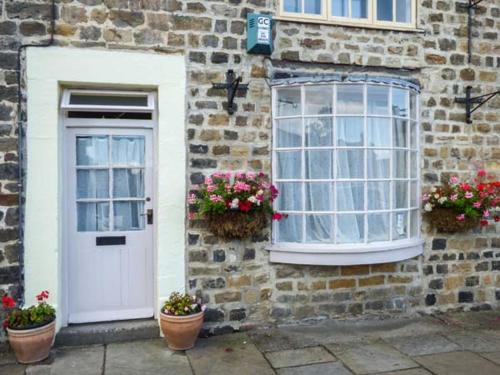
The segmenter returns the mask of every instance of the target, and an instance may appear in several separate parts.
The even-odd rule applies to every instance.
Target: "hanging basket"
[[[463,233],[475,228],[479,225],[480,218],[471,218],[466,216],[464,220],[460,221],[455,218],[459,215],[456,211],[450,208],[434,208],[432,211],[425,214],[432,226],[437,229],[438,232],[445,233]]]
[[[249,238],[258,233],[267,226],[267,214],[261,211],[257,212],[249,213],[238,211],[228,211],[223,214],[217,214],[207,215],[205,219],[208,230],[214,234],[215,236],[224,240],[240,240]]]

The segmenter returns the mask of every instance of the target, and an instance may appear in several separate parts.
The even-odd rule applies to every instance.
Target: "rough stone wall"
[[[312,72],[335,73],[340,71],[384,74],[415,79],[421,82],[421,120],[422,182],[425,189],[455,173],[466,174],[475,160],[482,160],[483,167],[499,171],[499,114],[500,100],[496,98],[475,113],[473,125],[464,124],[464,107],[454,103],[454,97],[463,95],[465,85],[473,85],[475,94],[497,91],[500,80],[500,43],[498,39],[500,24],[500,5],[497,0],[484,0],[474,16],[473,62],[468,65],[466,53],[466,13],[461,1],[420,0],[418,23],[423,32],[389,31],[277,21],[275,25],[275,50],[270,59],[245,54],[245,18],[248,11],[275,13],[276,2],[268,0],[191,1],[164,0],[57,0],[56,45],[72,47],[120,49],[153,53],[182,53],[187,60],[186,129],[189,182],[195,185],[214,170],[241,169],[270,171],[271,127],[271,93],[266,80],[278,67]],[[319,267],[270,264],[265,246],[269,243],[269,232],[246,242],[222,243],[193,223],[186,234],[187,283],[189,291],[201,294],[208,303],[207,327],[218,331],[255,324],[327,317],[346,317],[364,314],[387,314],[451,308],[477,308],[497,305],[500,294],[500,238],[493,227],[481,233],[452,236],[437,236],[424,226],[425,256],[394,264],[342,267]],[[50,8],[49,1],[2,1],[0,20],[0,168],[1,191],[0,240],[0,285],[5,290],[17,286],[18,256],[16,249],[16,201],[15,51],[19,44],[44,40],[48,37]],[[212,88],[211,82],[222,82],[227,68],[233,68],[250,86],[249,92],[236,98],[238,109],[234,116],[227,115],[225,93]]]

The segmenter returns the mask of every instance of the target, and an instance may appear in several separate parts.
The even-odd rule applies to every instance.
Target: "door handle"
[[[153,209],[148,209],[147,208],[146,213],[141,214],[141,216],[146,216],[148,226],[149,225],[153,224],[153,218],[154,214],[153,213]]]

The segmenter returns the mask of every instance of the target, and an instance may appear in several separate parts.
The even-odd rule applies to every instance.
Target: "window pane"
[[[302,222],[303,218],[302,215],[296,215],[290,214],[285,220],[281,220],[277,223],[278,231],[278,238],[280,242],[302,242],[302,231],[303,233]]]
[[[106,95],[90,94],[74,93],[71,94],[69,104],[80,105],[88,105],[111,106],[120,106],[143,107],[148,107],[148,99],[147,95],[130,96],[128,95]]]
[[[395,152],[394,150],[393,170],[393,174],[395,178],[407,178],[408,176],[408,153],[409,152],[405,151],[396,150]]]
[[[367,152],[367,170],[369,179],[375,179],[390,178],[390,150],[382,150],[368,149]]]
[[[332,114],[333,92],[332,86],[310,86],[305,88],[305,113],[310,115],[315,114]]]
[[[337,114],[360,114],[364,113],[364,103],[363,96],[364,85],[337,85]]]
[[[315,183],[305,183],[306,191],[305,190],[306,198],[306,211],[334,211],[333,200],[333,184],[326,182],[317,182]]]
[[[363,135],[364,131],[364,121],[363,117],[337,117],[336,121],[337,127],[337,131],[336,135],[337,139],[337,145],[343,147],[360,147],[364,146],[364,139]]]
[[[391,118],[369,118],[367,126],[367,142],[369,147],[391,147]]]
[[[392,21],[393,19],[393,0],[377,0],[377,20],[384,21]]]
[[[317,14],[317,15],[322,13],[321,10],[321,0],[304,0],[304,3],[305,13],[310,14]]]
[[[114,202],[114,230],[121,231],[136,230],[140,230],[144,228],[144,215],[140,215],[144,213],[144,203],[135,201],[126,201],[122,202]]]
[[[410,177],[413,178],[417,178],[418,172],[418,167],[417,152],[411,152],[411,156],[410,173]]]
[[[337,178],[347,179],[358,178],[364,178],[364,150],[338,150],[337,155]]]
[[[389,115],[389,87],[385,86],[372,86],[368,86],[367,96],[367,110],[368,114],[381,115]]]
[[[396,21],[398,22],[407,23],[411,22],[411,0],[396,0]]]
[[[333,146],[333,122],[332,118],[328,117],[323,117],[319,118],[309,118],[305,119],[306,123],[306,147],[312,147]]]
[[[322,242],[331,243],[333,242],[333,215],[306,215],[306,242],[318,243]]]
[[[282,179],[301,179],[301,151],[292,151],[290,152],[277,152],[277,178]]]
[[[280,193],[278,196],[278,210],[287,211],[298,211],[303,209],[302,202],[302,183],[278,183],[278,189]]]
[[[368,242],[385,241],[389,241],[389,230],[390,226],[389,217],[390,219],[389,213],[379,213],[375,214],[368,214]]]
[[[276,121],[277,131],[277,147],[298,147],[302,146],[302,119],[298,118],[299,119],[285,119]]]
[[[408,122],[404,120],[398,119],[394,119],[393,122],[393,133],[394,147],[401,147],[405,148],[408,147]]]
[[[368,4],[368,0],[352,0],[352,18],[367,18],[368,10],[367,6]]]
[[[277,94],[277,116],[292,116],[301,114],[301,92],[299,87],[295,88],[286,88],[278,89]]]
[[[126,165],[133,165],[140,166],[144,165],[145,141],[144,137],[140,136],[113,136],[112,155],[112,159],[114,164]]]
[[[410,226],[411,224],[410,236],[413,237],[418,237],[419,232],[418,234],[419,218],[419,210],[414,210],[410,211],[411,218],[410,216],[411,223]]]
[[[418,137],[417,132],[417,127],[418,127],[417,123],[412,121],[410,124],[410,146],[412,149],[416,149],[418,140],[417,137]]]
[[[86,198],[109,198],[109,193],[108,170],[107,169],[103,170],[77,170],[77,199]]]
[[[355,243],[364,242],[364,215],[356,214],[338,214],[337,217],[337,226],[336,237],[337,243]]]
[[[145,196],[144,187],[144,169],[113,169],[113,196],[116,198],[125,198],[129,197],[136,198],[141,198]]]
[[[329,150],[315,150],[313,151],[306,151],[306,179],[333,179],[333,152]]]
[[[392,111],[393,115],[403,117],[408,117],[408,91],[404,89],[394,88],[392,90],[393,95],[392,96]]]
[[[411,181],[410,184],[410,206],[413,207],[417,207],[419,203],[418,190],[418,185],[416,181]]]
[[[410,115],[412,119],[417,119],[417,96],[415,92],[411,91],[410,92]]]
[[[337,211],[364,211],[364,182],[339,182],[336,184],[337,188]]]
[[[331,0],[332,2],[332,12],[333,16],[340,17],[349,17],[349,0]]]
[[[407,212],[398,212],[393,214],[393,240],[403,239],[407,238],[408,234],[407,230],[408,226],[407,227],[408,216]]]
[[[108,165],[108,136],[78,136],[76,139],[76,158],[78,166],[85,166]]]
[[[390,208],[390,182],[368,182],[368,210],[382,210]]]
[[[77,228],[78,232],[99,231],[109,231],[109,203],[105,202],[95,203],[83,203],[79,202],[77,205]]]
[[[408,182],[406,181],[395,181],[394,184],[394,208],[398,209],[403,208],[408,208]]]

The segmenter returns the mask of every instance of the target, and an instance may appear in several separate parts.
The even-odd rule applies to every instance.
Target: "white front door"
[[[67,129],[66,179],[67,215],[66,229],[67,233],[68,289],[69,323],[76,323],[143,318],[154,316],[153,305],[153,166],[152,129],[117,129],[111,128],[89,129],[73,129]]]

